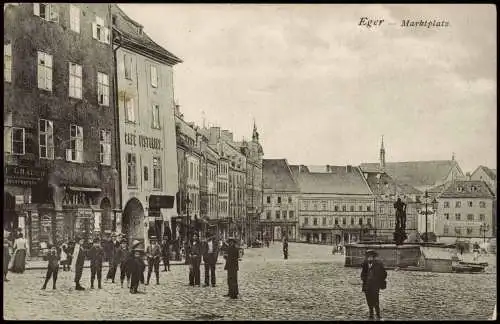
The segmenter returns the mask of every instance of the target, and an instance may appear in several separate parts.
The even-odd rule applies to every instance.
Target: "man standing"
[[[161,247],[162,249],[162,253],[164,268],[164,272],[169,271],[170,271],[170,240],[167,238],[169,237],[164,237],[164,239],[163,243]]]
[[[146,285],[149,285],[150,279],[153,269],[153,267],[155,272],[156,278],[156,282],[158,286],[159,284],[159,269],[161,253],[161,249],[156,239],[157,238],[153,236],[150,240],[151,241],[151,245],[147,247],[146,253],[147,257],[148,267],[148,272]]]
[[[229,245],[227,249],[227,255],[225,256],[226,262],[224,270],[227,270],[228,294],[224,297],[229,297],[233,299],[237,299],[239,291],[238,288],[237,274],[239,270],[239,265],[238,267],[239,259],[239,250],[236,246],[236,239],[230,237],[228,240]]]
[[[215,270],[218,256],[219,252],[218,242],[213,234],[214,233],[209,233],[207,241],[203,245],[203,256],[205,272],[205,283],[204,287],[209,287],[209,273],[210,276],[212,287],[216,287],[216,279]]]
[[[144,271],[145,265],[143,259],[143,252],[145,251],[138,246],[142,243],[136,240],[132,243],[132,247],[131,251],[132,255],[127,266],[128,271],[130,271],[131,279],[130,288],[130,292],[135,295],[138,291],[139,284],[140,282],[144,283]]]
[[[82,276],[85,258],[85,251],[83,247],[84,241],[82,238],[76,238],[76,242],[73,253],[71,269],[74,269],[75,273],[75,290],[85,290],[85,288],[80,285],[80,281]]]
[[[288,240],[286,236],[283,239],[283,251],[285,261],[287,258],[288,260]]]
[[[127,288],[129,287],[130,277],[130,272],[128,268],[128,264],[129,264],[132,257],[130,252],[128,250],[127,246],[127,242],[124,238],[121,242],[121,246],[117,253],[120,258],[120,280],[121,286],[123,289],[123,284],[126,276],[127,278]]]
[[[102,275],[102,266],[104,258],[105,257],[103,248],[101,247],[100,240],[96,237],[93,241],[93,245],[89,252],[91,272],[91,289],[94,289],[94,280],[97,275],[98,287],[100,290],[102,287],[101,283]]]
[[[371,249],[366,252],[366,257],[362,265],[361,278],[363,283],[362,290],[365,294],[369,310],[369,319],[374,320],[374,308],[375,310],[377,319],[380,320],[381,316],[380,317],[379,294],[380,290],[386,288],[386,281],[387,273],[382,262],[377,259],[377,253]]]
[[[192,286],[196,285],[200,287],[200,272],[201,256],[202,252],[201,249],[201,245],[198,234],[194,232],[192,244],[188,248],[187,255],[188,255],[187,259],[189,259],[190,268],[189,277],[189,284]]]

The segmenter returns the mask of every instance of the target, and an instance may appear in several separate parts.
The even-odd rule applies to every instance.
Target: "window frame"
[[[158,72],[158,68],[156,65],[152,64],[150,66],[150,83],[153,88],[158,88],[159,80]],[[153,72],[154,70],[154,74]]]
[[[59,9],[55,3],[33,3],[33,14],[39,17],[43,20],[50,22],[54,22],[58,23],[59,21]],[[42,10],[41,9],[42,4],[44,7],[44,16],[41,15]]]
[[[95,18],[94,22],[92,22],[92,31],[93,39],[95,39],[100,42],[106,44],[110,44],[110,31],[105,22],[104,19],[99,16],[96,15]]]
[[[14,155],[22,156],[26,154],[26,132],[25,128],[21,127],[12,127],[11,144],[11,154]],[[13,138],[15,138],[15,132],[21,130],[22,132],[22,153],[16,152],[15,151],[15,147],[17,146],[13,145],[17,142],[17,143],[21,143],[21,141],[17,141]]]
[[[69,81],[68,94],[70,98],[78,99],[82,99],[83,95],[83,70],[82,66],[76,63],[70,62],[68,62]],[[76,92],[79,88],[79,98],[76,94]]]
[[[152,128],[155,129],[161,129],[160,116],[160,105],[158,104],[152,104]],[[155,121],[156,119],[156,123],[155,125]]]
[[[97,75],[98,103],[100,106],[109,107],[110,101],[110,91],[109,93],[110,84],[109,75],[105,73],[97,71]],[[102,98],[102,103],[101,100],[101,96]],[[106,82],[103,81],[106,80]]]
[[[112,160],[112,154],[111,149],[112,141],[111,137],[112,135],[111,130],[101,129],[99,130],[100,154],[99,152],[100,158],[100,164],[102,165],[111,166]]]
[[[53,121],[45,119],[40,118],[38,125],[38,134],[39,154],[39,158],[41,159],[54,160],[55,147],[54,142],[54,134],[53,136],[54,130]],[[45,145],[41,145],[41,139],[43,135],[45,138]],[[44,127],[45,131],[42,132],[41,125],[42,121],[44,123]],[[45,147],[45,156],[42,156],[42,147]],[[50,128],[51,132],[46,131]],[[50,127],[46,127],[49,123]],[[48,140],[51,139],[51,141]]]
[[[126,158],[127,160],[127,185],[129,188],[133,188],[137,187],[137,157],[135,153],[127,152]]]
[[[156,156],[152,158],[153,168],[153,189],[156,190],[162,190],[162,183],[163,185],[162,179],[162,175],[161,158]]]
[[[123,57],[124,71],[124,78],[128,80],[133,80],[133,71],[132,73],[133,65],[133,56],[127,53],[125,53]]]
[[[83,127],[75,124],[70,124],[70,146],[69,153],[70,151],[69,160],[67,154],[67,161],[77,163],[84,163],[83,153],[84,155],[84,138]],[[80,150],[77,148],[81,148]]]
[[[45,91],[52,92],[53,88],[53,56],[45,52],[37,51],[37,88]],[[46,63],[50,61],[50,66]],[[42,63],[43,60],[43,65]]]

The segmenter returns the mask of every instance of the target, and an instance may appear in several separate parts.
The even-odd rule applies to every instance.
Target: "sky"
[[[254,118],[258,129],[265,158],[286,158],[290,164],[341,165],[378,161],[381,136],[385,136],[386,162],[428,160],[450,160],[453,153],[464,172],[473,171],[479,164],[496,168],[496,11],[493,5],[448,4],[444,5],[389,5],[291,4],[285,5],[241,4],[120,4],[121,8],[132,18],[144,26],[144,32],[159,44],[184,61],[174,67],[174,85],[175,97],[186,120],[199,124],[219,126],[233,132],[236,140],[250,139]],[[447,21],[448,27],[401,27],[401,21],[408,19]],[[360,17],[385,20],[380,27],[359,26]]]

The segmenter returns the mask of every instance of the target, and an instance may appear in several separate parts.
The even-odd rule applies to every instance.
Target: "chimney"
[[[326,172],[329,173],[330,171],[330,165],[326,165]]]
[[[471,180],[471,174],[472,173],[468,172],[466,174],[466,180],[469,181]]]

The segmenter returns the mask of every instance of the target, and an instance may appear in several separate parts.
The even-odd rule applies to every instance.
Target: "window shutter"
[[[49,20],[53,22],[57,22],[59,21],[59,17],[58,8],[56,4],[52,4],[50,5],[49,6]]]
[[[34,8],[34,15],[39,16],[40,16],[40,5],[39,3],[35,3],[33,4]]]
[[[94,21],[92,24],[92,34],[94,39],[98,39],[97,34],[97,25]]]
[[[110,29],[108,28],[104,28],[105,42],[108,44],[110,44]]]

